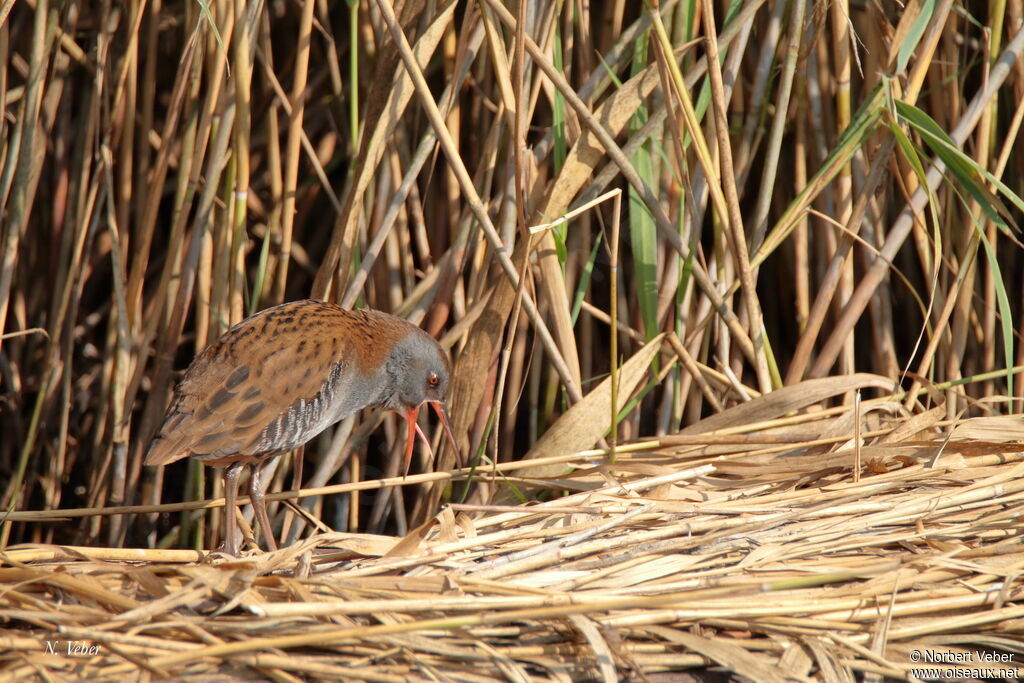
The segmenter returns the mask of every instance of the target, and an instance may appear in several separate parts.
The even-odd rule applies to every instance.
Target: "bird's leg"
[[[227,554],[237,557],[239,553],[239,533],[236,509],[236,501],[239,475],[243,466],[241,462],[234,462],[226,468],[223,475],[225,492],[224,525],[224,550]]]
[[[262,470],[272,459],[268,458],[259,463],[250,466],[250,495],[256,518],[262,535],[265,539],[268,547],[272,552],[278,549],[265,506],[265,491],[262,480]]]

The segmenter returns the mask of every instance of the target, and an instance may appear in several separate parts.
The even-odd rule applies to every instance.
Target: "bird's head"
[[[450,366],[447,356],[437,342],[425,332],[414,327],[408,334],[394,345],[387,359],[388,387],[381,402],[384,407],[401,413],[408,423],[408,430],[404,464],[406,473],[410,464],[414,440],[417,433],[426,441],[416,422],[420,406],[424,403],[429,403],[440,419],[457,459],[459,452],[450,425],[445,403],[448,389]]]

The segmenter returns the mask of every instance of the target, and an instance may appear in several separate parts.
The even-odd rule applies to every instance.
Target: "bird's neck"
[[[384,366],[381,370],[382,374],[379,393],[374,401],[374,404],[390,410],[396,410],[401,407],[399,397],[399,388],[402,381],[402,378],[398,370],[389,363]]]

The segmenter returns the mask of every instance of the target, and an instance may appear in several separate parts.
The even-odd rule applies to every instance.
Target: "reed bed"
[[[939,413],[901,417],[892,396],[864,402],[869,424],[860,447],[849,426],[852,410],[781,412],[786,406],[769,394],[726,414],[733,424],[708,433],[701,422],[680,435],[623,445],[613,466],[601,450],[566,455],[557,477],[534,477],[514,466],[476,477],[567,493],[529,506],[452,505],[403,538],[321,531],[273,554],[253,550],[240,560],[196,551],[23,545],[0,552],[0,589],[3,595],[0,672],[4,680],[73,678],[98,680],[149,678],[260,677],[276,680],[655,680],[674,672],[730,672],[758,681],[888,679],[916,680],[930,669],[987,670],[1010,678],[1024,674],[1024,546],[1020,538],[1024,495],[1024,415],[962,421],[944,438]],[[764,418],[755,424],[738,422],[752,409]],[[458,483],[468,472],[454,470],[443,475]]]
[[[1022,218],[1024,214],[1024,1],[686,0],[627,2],[456,0],[229,0],[118,2],[0,0],[0,554],[1,661],[8,678],[238,677],[303,678],[647,678],[720,668],[755,678],[909,678],[914,651],[1020,655],[1019,449],[1024,386]],[[266,306],[311,297],[398,314],[434,335],[453,358],[448,409],[466,471],[444,445],[417,451],[409,478],[398,477],[396,423],[376,410],[351,417],[272,466],[272,527],[286,549],[230,561],[209,554],[222,538],[222,486],[197,461],[150,469],[141,463],[183,367],[231,325]],[[47,652],[54,643],[86,643],[97,652]]]
[[[1024,344],[1020,343],[1022,164],[1018,141],[1024,106],[1022,3],[879,3],[687,0],[661,3],[526,3],[511,9],[498,2],[282,2],[88,3],[0,2],[0,267],[0,467],[4,511],[158,504],[218,496],[220,483],[195,464],[155,470],[141,464],[182,368],[229,325],[268,305],[311,296],[403,315],[441,339],[454,361],[449,407],[461,451],[485,465],[532,457],[560,418],[611,375],[609,410],[557,445],[565,452],[669,433],[739,402],[811,378],[866,370],[899,382],[924,409],[938,404],[918,389],[978,377],[965,396],[944,388],[947,418],[1019,410]],[[347,422],[276,466],[269,489],[328,486],[392,476],[394,423],[372,413]],[[209,548],[219,540],[220,519],[97,516],[82,527],[0,524],[0,544],[28,542]],[[308,511],[338,530],[403,534],[432,516],[445,492],[423,488],[413,498],[366,495],[308,501]],[[643,376],[624,381],[621,367],[661,334],[673,350]],[[421,453],[415,471],[435,466]],[[439,469],[455,461],[442,451]]]

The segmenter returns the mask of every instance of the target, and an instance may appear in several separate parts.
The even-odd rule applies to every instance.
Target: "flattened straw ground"
[[[383,681],[442,679],[481,681],[495,680],[638,679],[643,675],[717,667],[761,681],[816,680],[870,673],[911,681],[921,666],[985,667],[1009,675],[1024,675],[1024,546],[1019,537],[1024,498],[1024,455],[1017,443],[1024,415],[960,426],[950,439],[906,428],[906,418],[878,418],[878,431],[903,438],[862,448],[866,470],[855,484],[850,471],[852,444],[822,447],[805,439],[808,433],[828,434],[844,417],[832,414],[793,426],[728,437],[678,437],[679,445],[621,452],[614,467],[581,454],[572,473],[536,484],[579,492],[521,509],[444,510],[430,527],[401,539],[361,534],[319,533],[283,550],[231,560],[189,551],[21,546],[3,552],[0,663],[1,680],[66,676],[108,681],[143,675],[183,678],[219,673],[293,680],[297,677]]]

